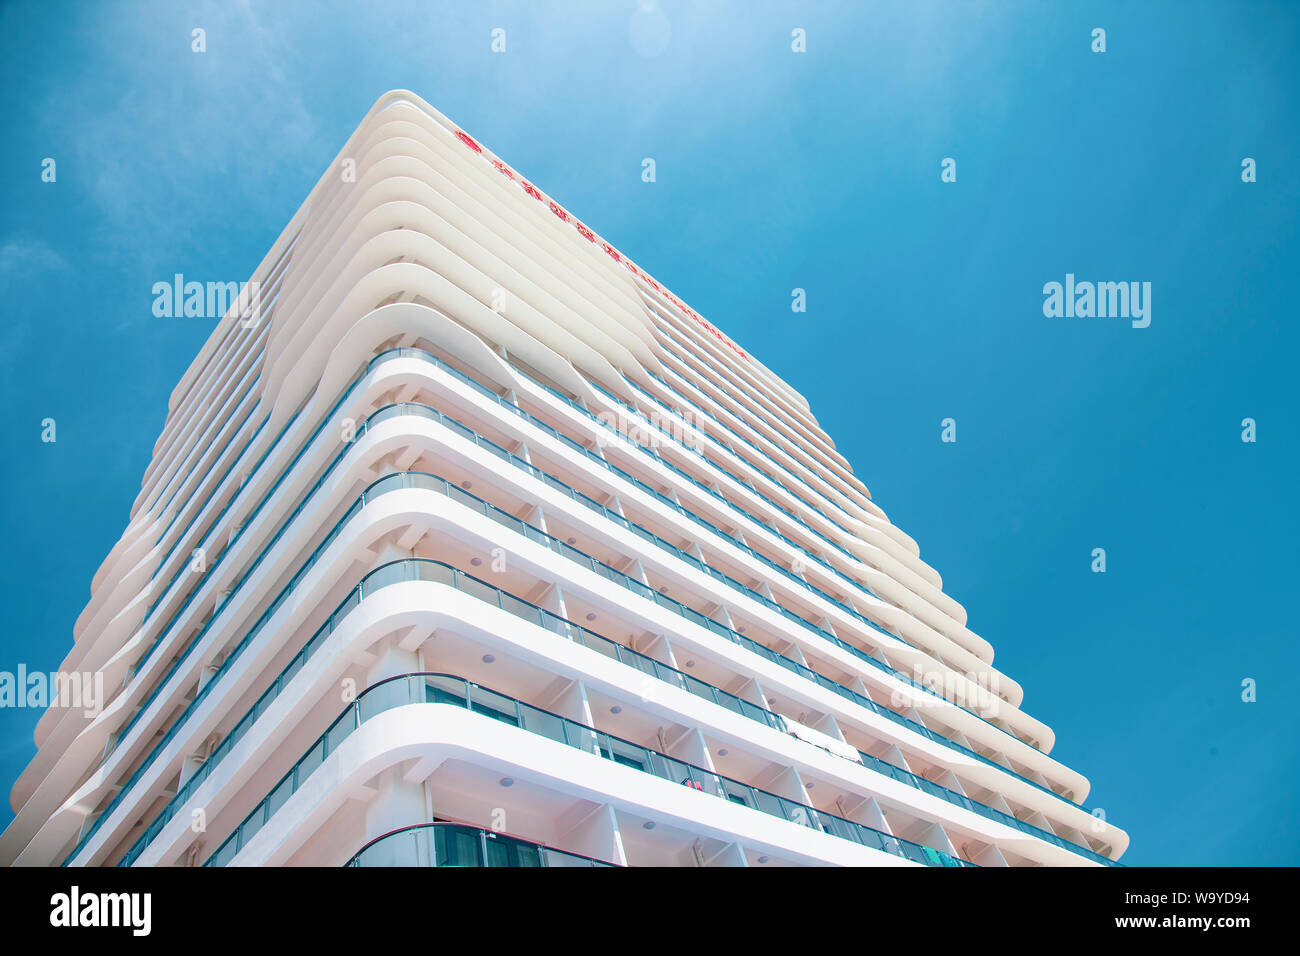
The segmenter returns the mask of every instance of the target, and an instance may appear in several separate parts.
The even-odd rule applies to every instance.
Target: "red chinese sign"
[[[600,240],[601,249],[616,263],[622,263],[633,276],[641,280],[675,306],[683,314],[689,316],[721,343],[743,358],[748,359],[748,355],[728,338],[623,256],[608,243]],[[521,187],[525,193],[540,202],[547,204],[552,213],[563,222],[571,223],[583,238],[594,244],[598,241],[594,233],[555,202],[544,197],[533,185],[519,177],[499,159],[490,159],[491,164],[501,173]],[[465,145],[479,155],[483,155],[482,147],[464,132],[457,130],[454,135]]]

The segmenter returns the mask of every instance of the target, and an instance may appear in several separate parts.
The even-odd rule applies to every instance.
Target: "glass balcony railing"
[[[243,384],[243,390],[236,401],[228,401],[224,404],[232,410],[237,409],[253,395],[260,378],[260,360],[264,352],[268,322],[259,333],[254,345],[244,356],[233,363],[247,362],[247,367],[231,390],[232,395]],[[199,481],[194,486],[183,504],[177,508],[156,541],[156,545],[162,541],[197,493],[203,482]],[[244,444],[213,488],[219,487],[245,452],[266,426],[266,418],[261,423]],[[233,436],[239,432],[258,409],[260,404],[255,398],[249,405],[243,417],[229,433]],[[196,447],[209,447],[215,442],[215,438],[203,436],[196,443]],[[178,483],[163,510],[169,509],[184,483]],[[161,568],[182,538],[182,534],[174,543],[157,567]],[[220,420],[220,412],[213,420]]]
[[[451,674],[417,673],[391,678],[371,686],[349,705],[203,865],[224,866],[231,862],[310,776],[363,723],[377,715],[399,707],[424,703],[457,706],[618,764],[813,830],[928,866],[975,866],[939,850],[894,836],[743,783],[528,704]],[[407,560],[387,567],[405,566],[407,573],[420,574],[426,562]]]
[[[447,369],[508,409],[570,445],[604,468],[614,473],[667,506],[695,522],[797,585],[842,610],[872,630],[911,645],[907,639],[891,633],[850,606],[836,599],[774,560],[759,552],[610,462],[602,456],[573,441],[565,435],[455,370]],[[564,401],[605,429],[628,447],[638,450],[739,514],[758,524],[791,547],[852,585],[879,599],[867,586],[844,574],[784,535],[777,529],[762,521],[696,478],[660,456],[652,449],[633,441],[604,422],[582,405],[560,392],[520,372],[523,376]],[[650,429],[654,427],[641,414],[595,382],[588,383],[641,418]],[[786,511],[749,484],[710,460],[703,459],[709,464],[750,488],[779,510]],[[830,540],[824,539],[851,559],[859,560]],[[804,524],[797,516],[789,515],[794,520]]]
[[[223,605],[238,593],[255,575],[265,557],[284,534],[346,453],[346,448],[335,456],[316,483],[305,493],[293,511],[245,571],[231,584],[230,592]],[[114,739],[119,743],[126,738],[152,702],[188,657],[189,652],[219,619],[219,608],[192,639],[151,693],[117,734]],[[196,587],[135,665],[136,672],[161,644],[173,625],[200,592]],[[269,490],[236,535],[236,539],[242,534],[297,461],[296,456],[274,487]],[[211,573],[230,552],[228,546],[206,572]],[[186,572],[184,566],[177,574]],[[298,456],[307,449],[305,445]]]
[[[197,493],[202,482],[196,482],[195,486],[187,496],[185,502],[177,508],[155,542],[155,546],[162,541]],[[214,487],[218,487],[230,473],[242,455],[261,432],[265,421],[250,436],[238,455],[234,456],[230,464]],[[257,410],[257,402],[251,402],[247,411],[232,430],[231,434],[237,434]],[[238,408],[251,394],[257,382],[257,375],[253,374],[244,391],[231,408]],[[180,535],[158,564],[159,568],[164,565],[184,536]],[[164,505],[164,511],[170,507],[180,489],[180,483]]]
[[[732,388],[739,388],[757,408],[744,402],[737,403],[764,421],[774,414],[794,431],[810,440],[815,446],[829,453],[835,452],[828,437],[818,434],[819,429],[810,411],[803,409],[797,414],[790,410],[797,406],[784,396],[783,401],[791,405],[791,409],[785,408],[760,388],[754,390],[754,383],[749,382],[735,370],[727,371],[719,368],[707,355],[707,350],[680,328],[678,319],[668,317],[659,303],[648,300],[645,305],[656,319],[655,329],[671,338],[674,343],[695,357],[716,374],[711,380],[719,390],[736,400]]]
[[[800,449],[800,453],[809,460],[803,460],[788,450],[782,449],[783,453],[814,473],[825,469],[846,487],[835,489],[851,501],[852,497],[844,489],[850,487],[845,474],[836,470],[836,466],[830,464],[831,455],[827,455],[827,462],[819,462],[806,451]],[[769,453],[759,448],[736,429],[722,425],[726,432],[737,437],[765,459],[780,469],[792,479],[813,493],[821,497],[827,497],[812,487],[806,480],[797,475],[781,462],[777,460]],[[745,407],[744,401],[738,398],[719,378],[722,373],[709,360],[700,358],[702,362],[715,372],[715,376],[707,380],[738,405]],[[676,349],[661,340],[660,344],[668,354],[688,369],[692,366]],[[761,437],[762,433],[752,422],[746,420],[744,416],[729,409],[728,412]],[[801,497],[759,466],[753,465],[795,497]],[[761,422],[772,412],[764,413],[750,408],[747,413],[757,416]],[[803,437],[816,447],[819,440],[809,433],[804,433]],[[690,381],[670,365],[664,365],[686,381]],[[702,394],[708,394],[698,385],[691,383],[692,387]],[[826,517],[847,533],[851,533],[828,516]],[[676,336],[672,335],[674,344],[684,347]],[[726,406],[710,396],[721,408]],[[768,438],[774,447],[781,448],[777,443]],[[717,416],[709,415],[713,420],[718,421]],[[824,455],[826,449],[821,449]],[[827,482],[833,488],[833,483]]]
[[[368,363],[366,370],[359,374],[353,385],[322,420],[315,431],[303,444],[294,460],[287,467],[280,480],[289,472],[333,414],[355,387],[355,383],[369,370],[382,360],[403,357],[415,357],[433,364],[474,389],[497,404],[544,430],[584,456],[632,484],[642,491],[652,496],[666,506],[688,518],[738,548],[799,586],[815,594],[844,611],[866,626],[880,633],[888,633],[853,608],[840,602],[768,557],[754,550],[667,496],[662,494],[634,476],[612,464],[608,460],[521,409],[470,377],[443,362],[433,355],[423,350],[408,347],[389,350],[381,353]],[[937,697],[942,697],[922,683],[880,661],[834,634],[824,630],[785,608],[775,601],[727,577],[726,579],[756,600],[790,620],[807,629],[811,630],[862,660],[869,662],[875,667],[885,670],[916,689]],[[740,511],[736,506],[691,476],[665,461],[649,449],[628,440],[628,446],[637,448],[661,462],[677,473],[736,510]],[[168,630],[190,604],[197,593],[196,589],[174,615],[136,664],[137,671],[161,643]],[[279,486],[278,480],[252,511],[231,543],[239,537]],[[123,739],[146,709],[142,706],[128,723],[116,736],[118,740]],[[241,586],[254,569],[250,568],[231,588],[232,594]],[[229,545],[211,566],[215,569],[230,550]],[[464,426],[452,419],[457,430],[464,430]],[[575,404],[584,414],[593,417],[589,411]],[[992,724],[988,724],[1003,734],[1008,732]],[[177,577],[185,572],[185,567],[177,570]],[[710,570],[714,577],[718,577],[722,573]],[[219,518],[213,525],[214,531],[219,523]],[[262,461],[271,453],[269,448]],[[286,425],[281,437],[290,426]],[[306,503],[306,496],[299,507]],[[288,526],[288,521],[280,530]],[[794,548],[799,546],[789,542]],[[907,643],[906,639],[897,638]],[[820,563],[820,559],[812,558]]]
[[[707,466],[717,470],[739,483],[854,563],[862,563],[861,559],[804,521],[800,516],[769,497],[751,482],[737,475],[724,465],[707,457],[656,425],[641,411],[625,402],[594,381],[588,381],[590,385],[640,418],[645,428],[654,430],[685,452],[692,454]],[[759,524],[767,531],[855,590],[859,590],[882,602],[898,607],[878,595],[873,588],[831,564],[825,559],[739,507],[660,456],[655,455],[661,463],[724,502],[734,510]],[[906,644],[915,647],[907,638],[885,631],[877,624],[863,615],[854,607],[838,600],[777,563],[747,548],[758,559],[766,563],[788,578],[814,591],[823,598],[878,632],[887,633]],[[634,392],[655,404],[655,408],[671,409],[662,401],[626,377],[625,382]],[[677,395],[686,403],[696,407],[670,384],[646,369],[646,374]],[[540,382],[536,383],[590,416],[589,411],[566,396]],[[1037,748],[1036,744],[1020,733],[998,726],[1001,730]],[[731,450],[706,432],[696,429],[698,433],[720,448]],[[648,453],[655,454],[652,450],[637,445]],[[762,468],[756,469],[766,475]]]
[[[551,486],[578,497],[585,505],[599,511],[648,540],[652,540],[716,579],[721,580],[789,620],[815,633],[861,660],[928,695],[947,701],[943,695],[832,633],[821,628],[775,601],[699,560],[541,471],[528,462],[489,442],[494,454],[537,476]],[[756,551],[690,510],[604,458],[455,369],[443,366],[435,357],[419,350],[412,350],[432,361],[498,404],[560,440],[598,465],[612,472],[669,508],[697,523],[803,588],[816,594],[875,631],[894,637],[855,609],[842,603],[761,553]],[[732,507],[736,507],[699,481],[658,456],[651,450],[611,431],[630,446],[650,456]],[[1020,744],[1027,742],[967,708],[962,708],[998,733]],[[585,415],[593,417],[591,412],[556,390],[538,382],[539,386],[568,402]],[[483,442],[473,431],[450,418],[454,428],[471,440]],[[910,643],[905,638],[897,637],[904,643]]]
[[[656,328],[667,333],[677,345],[687,349],[715,372],[715,377],[710,380],[725,394],[763,420],[772,415],[784,418],[794,431],[806,438],[830,460],[842,475],[847,471],[851,474],[847,461],[838,452],[825,434],[821,432],[810,412],[802,412],[810,418],[808,422],[801,421],[798,415],[794,415],[775,404],[760,391],[753,394],[767,411],[748,408],[726,384],[731,383],[746,395],[750,394],[742,381],[732,379],[711,360],[702,354],[698,343],[686,337],[673,321],[669,320],[655,304],[650,303],[649,308],[661,322],[656,324]],[[754,428],[749,422],[747,427]]]
[[[369,842],[346,863],[347,867],[572,867],[580,868],[615,867],[615,864],[470,826],[439,821],[400,828]]]
[[[500,523],[555,550],[581,555],[581,563],[619,574],[566,544],[433,474],[405,472],[388,475],[373,482],[343,515],[241,641],[227,655],[222,664],[141,763],[100,817],[105,818],[120,802],[242,654],[350,520],[367,504],[387,492],[411,488],[434,490],[482,512]],[[606,638],[445,564],[448,584],[629,666],[733,711],[783,731],[784,723],[776,714]],[[391,581],[376,571],[366,576],[311,637],[249,711],[236,724],[193,775],[189,777],[118,864],[131,865],[225,757],[344,618],[369,593]],[[86,834],[83,842],[97,832],[97,825]]]
[[[729,436],[734,438],[763,460],[769,462],[808,494],[847,515],[847,511],[824,492],[812,486],[807,480],[793,472],[790,468],[756,445],[737,430],[722,423],[716,416],[685,396],[681,391],[650,370],[642,369],[650,376],[670,390],[685,403],[715,424]],[[826,509],[800,492],[790,487],[788,482],[774,475],[761,465],[735,450],[713,436],[701,430],[712,442],[724,448],[751,468],[763,475],[783,491],[834,525],[847,535],[856,539],[857,535],[829,514]],[[812,464],[800,463],[811,471],[817,471]],[[681,378],[686,379],[669,366],[665,366]],[[789,509],[777,505],[789,514]],[[838,493],[844,494],[843,490],[837,489]],[[643,389],[638,389],[642,394],[646,394]],[[669,348],[669,354],[675,354]]]
[[[758,591],[744,584],[558,479],[526,460],[477,434],[473,429],[429,406],[409,402],[384,407],[372,415],[369,425],[399,415],[412,415],[435,420],[504,461],[532,475],[553,489],[559,491],[711,577],[851,654],[858,659],[937,699],[947,700],[932,689],[832,633],[821,628]],[[730,537],[681,505],[608,462],[603,458],[542,422],[535,422],[538,426],[637,486],[677,512],[715,530],[721,536]],[[508,403],[504,405],[522,416],[529,414]],[[989,724],[998,733],[1010,736],[1005,730]],[[735,542],[737,547],[746,548],[741,542]]]
[[[835,635],[821,629],[762,594],[757,592],[545,472],[536,466],[477,434],[470,428],[431,407],[410,403],[400,403],[378,411],[371,416],[370,423],[398,414],[411,414],[435,419],[502,460],[534,476],[546,484],[684,561],[699,570],[815,633],[864,662],[937,699],[947,700],[927,687]],[[896,722],[900,722],[933,740],[1016,777],[1042,791],[1073,806],[1080,806],[1055,791],[972,749],[963,746],[878,704],[870,698],[842,687],[803,665],[776,654],[777,661],[815,681]],[[703,621],[711,630],[722,629],[746,646],[752,645],[767,656],[775,653],[641,583],[610,569],[628,581],[629,589],[648,592],[660,606],[675,607],[682,616]],[[583,446],[539,421],[537,425],[616,473],[626,474]],[[447,369],[521,416],[532,418],[526,412],[455,370]],[[691,515],[690,511],[645,485],[644,490],[685,515]],[[1018,739],[984,720],[992,730],[1019,743]],[[627,480],[643,485],[637,478],[627,475]]]
[[[726,475],[750,491],[854,563],[862,563],[861,559],[805,522],[800,516],[769,497],[752,483],[682,442],[676,441],[672,435],[656,425],[641,410],[627,406],[632,414],[638,416],[644,428],[654,430],[683,451],[693,455],[705,465]],[[715,497],[721,498],[729,507],[753,521],[824,570],[844,582],[850,589],[860,591],[891,606],[897,606],[878,595],[872,587],[829,563],[826,559],[786,536],[779,530],[723,497],[661,457],[656,455],[660,463],[681,475]],[[882,632],[915,647],[907,638],[884,630],[880,625],[864,616],[854,607],[839,600],[775,562],[751,550],[751,554],[803,587],[813,590],[821,597],[878,632]],[[644,398],[655,403],[655,408],[667,409],[667,405],[627,378],[629,387]],[[592,386],[622,406],[627,404],[595,382],[589,382]],[[696,432],[718,447],[727,448],[713,437],[697,428]],[[668,388],[673,387],[651,372],[646,373]]]
[[[325,538],[282,593],[169,730],[123,788],[124,793],[177,732],[247,645],[338,533],[365,504],[390,491],[413,488],[436,491],[490,517],[498,523],[652,600],[657,592],[436,475],[405,471],[382,477],[371,484]],[[783,717],[759,705],[729,693],[607,638],[457,569],[445,565],[443,582],[632,668],[784,733],[787,729]],[[337,608],[194,774],[186,781],[118,864],[131,865],[257,720],[339,623],[365,596],[395,579],[377,572],[368,575]],[[875,769],[966,808],[981,807],[981,815],[1012,824],[1022,831],[1035,833],[1065,848],[1075,848],[1049,833],[897,768],[864,753],[862,759]]]
[[[801,588],[807,590],[836,607],[873,631],[883,634],[915,648],[914,644],[906,638],[888,631],[849,604],[839,600],[771,558],[749,546],[673,500],[659,493],[584,447],[578,447],[604,467],[618,474],[680,513],[706,528]],[[821,557],[806,550],[803,546],[787,537],[779,530],[756,517],[656,452],[611,428],[583,405],[572,398],[516,369],[521,375],[565,402],[615,435],[626,445],[640,451],[744,517],[760,525],[766,530],[828,572],[841,579],[852,588],[860,590],[879,600],[883,600],[868,586],[831,565]],[[679,442],[674,442],[677,446],[694,454],[707,464],[747,487],[760,497],[852,560],[859,562],[858,558],[808,525],[800,518],[769,498],[750,483],[732,473],[726,468]],[[638,410],[624,402],[594,381],[588,381],[590,385],[640,418],[647,428],[662,432]],[[1020,742],[1035,746],[1020,735],[980,717],[1000,732],[1007,734]],[[938,696],[932,689],[895,670],[894,674],[919,689]],[[628,385],[641,394],[650,396],[629,380]],[[507,407],[514,409],[513,405],[489,392]],[[546,423],[537,423],[541,427],[553,432]],[[781,611],[785,616],[790,617],[789,612]],[[529,417],[526,412],[517,412]]]
[[[726,582],[788,618],[812,630],[863,660],[934,696],[934,692],[834,635],[823,631],[765,596],[758,593],[677,548],[586,496],[477,434],[459,422],[428,406],[405,404],[388,406],[376,412],[359,427],[358,437],[374,424],[399,414],[412,414],[437,420],[451,428],[459,434],[490,450],[494,455],[517,466],[533,475],[552,487],[573,497],[591,509],[596,510],[642,537],[664,547],[694,566],[715,578]],[[277,481],[276,486],[269,490],[254,513],[261,507],[284,479],[321,429],[368,371],[380,362],[397,357],[417,357],[436,363],[454,376],[469,383],[477,390],[493,398],[519,415],[531,418],[526,412],[503,399],[459,371],[447,366],[435,357],[421,350],[403,348],[390,350],[375,356],[346,392],[323,419],[313,434],[303,445]],[[928,737],[965,753],[985,763],[1015,775],[1031,785],[1060,799],[1070,801],[1055,792],[976,752],[960,745],[875,703],[868,698],[840,686],[819,675],[811,678],[822,684],[834,687],[842,696],[847,694],[865,706],[894,720],[904,722]],[[315,484],[306,492],[293,512],[263,549],[246,572],[233,585],[230,597],[234,596],[251,577],[267,554],[278,541],[329,476],[349,450],[345,447],[329,464]],[[118,742],[126,738],[129,732],[166,685],[172,674],[181,668],[201,639],[220,617],[219,607],[218,612],[208,621],[180,655],[165,676],[120,732],[116,735]],[[150,761],[143,761],[127,783],[117,793],[115,797],[84,833],[69,856],[70,861],[92,837],[135,780],[146,770]],[[722,628],[739,643],[745,646],[752,645],[766,655],[775,655],[770,650],[734,632],[686,607],[668,599],[657,592],[651,592],[655,601],[663,606],[678,605],[684,617],[696,616],[707,622],[710,629]],[[279,605],[288,592],[286,588],[241,643],[240,648],[255,634]],[[589,455],[594,453],[538,420],[538,426],[548,430],[569,445]],[[779,655],[774,656],[789,669],[795,669],[806,676],[816,674],[808,668]],[[644,490],[662,500],[669,506],[688,514],[679,504],[667,498],[648,486],[644,486]],[[596,455],[595,459],[621,474],[626,474]],[[227,666],[233,661],[236,655],[232,653],[226,660]],[[318,555],[327,542],[323,542],[313,554]],[[155,639],[154,648],[160,643],[165,633]],[[633,588],[646,588],[638,580]],[[628,480],[644,485],[629,474]],[[287,431],[288,425],[276,441]],[[306,566],[299,573],[306,574]]]
[[[774,500],[751,482],[740,477],[720,463],[707,459],[708,463],[748,488],[774,508],[799,525],[822,542],[851,561],[861,563],[861,558],[849,551],[846,547],[811,525],[796,513],[784,505]],[[869,586],[845,574],[802,546],[777,532],[774,532],[793,547],[800,550],[812,560],[847,582],[879,599]],[[653,372],[646,370],[646,374],[671,392],[693,409],[716,422],[716,418],[683,395],[680,390]],[[624,378],[628,385],[639,394],[661,405],[659,400],[629,379]],[[740,458],[781,488],[784,484],[763,469],[745,459]],[[814,509],[819,514],[850,536],[856,539],[857,535],[840,525],[821,509]],[[728,448],[706,432],[699,430],[709,441],[725,449]],[[601,392],[609,393],[601,387]],[[719,422],[720,427],[727,428]]]
[[[866,592],[879,599],[869,587],[835,568],[797,542],[787,537],[779,530],[723,496],[712,488],[680,469],[650,449],[619,435],[629,444],[656,459],[662,464],[744,517],[757,524],[812,561],[832,572],[853,586]],[[749,481],[680,442],[674,441],[675,445],[699,458],[709,466],[721,472],[751,491],[829,546],[855,562],[860,560],[841,545],[809,525],[800,517],[759,490]],[[592,380],[586,379],[588,384],[645,422],[645,426],[663,434],[663,429],[658,429],[637,409]],[[604,427],[609,427],[583,405],[553,388],[535,380],[518,369],[514,370],[566,402]],[[640,394],[657,401],[632,381],[624,378],[628,385]],[[646,372],[677,395],[676,390],[656,374]],[[705,432],[697,429],[698,433],[720,447],[726,447]]]
[[[664,437],[685,452],[692,455],[708,467],[722,473],[751,491],[834,549],[853,560],[859,560],[842,546],[805,522],[802,518],[763,493],[750,481],[736,474],[724,465],[709,458],[654,424],[640,410],[626,402],[593,380],[587,379],[588,384],[641,420],[641,426]],[[631,442],[665,466],[675,471],[693,484],[726,504],[732,509],[762,527],[811,560],[834,571],[856,587],[873,594],[867,586],[826,565],[822,559],[760,518],[721,495],[711,487],[679,469],[650,448]],[[606,427],[610,427],[582,405],[543,383],[535,382]],[[656,407],[666,407],[629,378],[624,381],[637,393],[656,402]],[[695,432],[720,448],[730,451],[726,446],[703,430],[695,428]],[[652,372],[646,373],[669,388],[673,388]]]
[[[771,406],[760,392],[751,393],[738,383],[731,382],[727,375],[706,357],[700,355],[697,349],[690,346],[671,323],[666,323],[666,330],[674,345],[696,357],[715,373],[708,381],[741,408],[745,410],[745,414],[738,413],[718,401],[718,405],[759,435],[764,433],[744,415],[751,415],[760,422],[767,422],[774,415],[779,419],[784,418],[792,431],[806,439],[811,446],[821,452],[826,460],[824,466],[847,486],[853,471],[845,459],[836,452],[826,436],[819,434],[817,430],[789,417],[782,411]],[[688,368],[693,367],[676,349],[668,348],[669,353]],[[753,408],[746,400],[756,396],[763,408]],[[816,462],[815,456],[800,448],[801,454]],[[792,459],[799,460],[797,456],[787,451]],[[702,394],[706,394],[699,386],[693,385]],[[781,446],[767,438],[776,448]]]
[[[1121,867],[1121,864],[1089,848],[1066,840],[1055,833],[1021,820],[1013,815],[978,802],[961,793],[951,790],[864,752],[858,751],[864,765],[894,779],[994,821],[1005,825],[1106,866]]]
[[[172,666],[124,725],[112,737],[105,754],[105,760],[129,734],[170,680],[189,658],[191,652],[221,617],[220,611],[254,576],[254,572],[347,452],[346,447],[331,460],[319,479],[300,499],[293,511],[245,571],[231,584],[229,596],[178,654]],[[226,547],[206,570],[205,578],[222,563],[231,551],[231,546],[241,538],[336,412],[355,391],[358,385],[375,366],[396,356],[381,352],[369,361],[348,386],[335,404],[323,416],[271,487],[251,510]],[[185,610],[192,604],[200,589],[198,584],[158,633],[131,669],[136,673],[164,641]],[[67,859],[74,857],[94,835],[105,818],[148,765],[145,760],[106,808],[83,833]],[[301,406],[289,420],[249,472],[250,479],[258,472],[287,434],[302,412]],[[206,542],[220,531],[221,520],[238,498],[237,491],[226,503],[202,540]],[[187,570],[188,565],[182,565],[163,591],[164,596]],[[254,629],[259,629],[286,593],[287,589]],[[145,613],[145,624],[161,600],[161,596]]]
[[[736,474],[724,465],[699,454],[710,465],[751,490],[759,497],[827,545],[849,559],[858,562],[862,561],[841,544],[807,523],[802,517],[760,490],[750,481]],[[783,539],[818,563],[830,569],[856,586],[876,596],[866,584],[848,577],[843,573],[822,561],[818,556],[782,535]],[[646,374],[669,390],[691,408],[703,415],[712,418],[710,414],[691,402],[669,383],[654,373],[646,369]],[[634,392],[655,403],[658,408],[667,408],[665,403],[626,377],[625,381]],[[733,450],[705,431],[696,428],[696,431],[717,447],[735,454]],[[763,470],[742,457],[741,459],[781,487],[780,482]],[[593,381],[594,386],[610,397],[616,397]],[[633,412],[644,417],[637,409],[631,408]],[[818,514],[826,515],[818,509]]]
[[[677,612],[681,616],[701,622],[716,633],[721,630],[735,643],[752,650],[813,681],[879,714],[950,748],[955,749],[984,763],[1014,775],[1041,790],[1063,800],[1060,795],[1000,764],[935,732],[930,729],[828,679],[802,664],[778,654],[682,604],[650,588],[638,580],[594,560],[580,551],[497,509],[491,509],[495,520],[516,525],[518,530],[537,540],[549,540],[551,549],[589,567],[608,579]],[[360,425],[357,432],[359,436],[381,422],[399,415],[412,415],[437,421],[501,459],[510,463],[607,518],[715,578],[788,616],[792,615],[774,602],[631,521],[481,436],[458,421],[429,406],[410,403],[400,403],[379,409]],[[322,542],[288,587],[279,595],[252,630],[238,646],[238,651],[252,639],[288,595],[290,589],[310,567],[343,525],[341,521]],[[932,694],[929,689],[915,684],[909,678],[834,635],[818,630],[820,634],[866,662]],[[90,838],[102,820],[151,761],[145,760],[139,767],[128,783],[99,818],[81,843]],[[179,726],[179,721],[154,749],[158,752]],[[333,463],[318,480],[317,487],[324,483],[333,470]],[[231,666],[237,655],[233,652],[225,661],[224,667]],[[455,492],[467,499],[481,501],[457,488]],[[310,492],[300,505],[299,510],[310,500]],[[437,482],[447,483],[436,476],[427,476]],[[205,691],[216,682],[208,681]],[[173,669],[180,667],[183,659]],[[793,616],[799,622],[804,619]],[[350,511],[345,520],[354,512]]]
[[[223,518],[239,497],[238,491],[230,497],[200,540],[200,545],[210,552],[219,551],[208,567],[205,577],[220,566],[235,544],[247,530],[296,464],[329,421],[332,415],[349,396],[373,363],[360,373],[333,408],[323,416],[316,428],[300,447],[296,455],[282,470],[278,479],[249,512],[239,528],[224,546],[208,547],[220,536],[219,529]],[[197,586],[160,629],[156,638],[134,664],[133,672],[138,671],[149,659],[170,629],[193,601],[199,590]],[[154,612],[179,580],[190,572],[188,564],[182,563],[147,609],[142,623],[147,627]],[[276,438],[263,453],[249,473],[250,478],[258,473],[262,466],[277,448],[303,410],[299,409],[285,424]],[[180,535],[159,566],[163,565],[184,536]],[[265,421],[257,431],[265,427]]]

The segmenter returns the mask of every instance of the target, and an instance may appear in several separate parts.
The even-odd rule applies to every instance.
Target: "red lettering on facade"
[[[742,358],[748,359],[748,355],[669,291],[664,289],[647,274],[640,271],[630,260],[625,258],[608,243],[601,241],[601,247],[616,262],[621,262],[635,276],[639,277],[670,302],[684,315],[688,315],[704,329]],[[572,223],[582,237],[595,244],[596,238],[592,230],[571,216],[554,201],[546,200],[534,186],[525,180],[517,178],[513,171],[500,160],[492,159],[491,163],[499,172],[521,185],[524,191],[538,201],[547,202],[552,212],[563,221]],[[455,130],[456,137],[469,148],[482,155],[483,149],[477,142],[462,131]]]

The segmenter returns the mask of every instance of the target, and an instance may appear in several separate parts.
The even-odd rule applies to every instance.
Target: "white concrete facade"
[[[483,146],[410,92],[392,91],[377,102],[254,275],[262,294],[257,310],[226,315],[176,389],[128,527],[99,570],[63,670],[101,672],[110,699],[98,715],[51,707],[36,727],[37,753],[10,793],[16,817],[0,839],[0,862],[22,865],[446,865],[487,861],[496,865],[1109,865],[1127,849],[1128,835],[1085,807],[1088,780],[1052,758],[1053,732],[1021,708],[1023,695],[907,536],[873,502],[798,393]]]

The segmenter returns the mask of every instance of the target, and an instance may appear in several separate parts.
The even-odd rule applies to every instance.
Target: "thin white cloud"
[[[7,280],[15,276],[29,276],[35,273],[48,273],[66,268],[68,264],[64,257],[55,249],[43,240],[26,238],[10,237],[0,247],[0,276]]]
[[[50,125],[75,132],[75,150],[68,163],[60,163],[61,182],[78,175],[100,219],[96,241],[120,250],[147,228],[155,251],[187,244],[213,207],[231,205],[261,194],[263,181],[289,166],[319,159],[318,129],[292,71],[284,68],[293,51],[294,30],[269,28],[247,4],[202,3],[180,16],[158,17],[156,8],[103,8],[98,23],[87,28],[101,32],[109,62],[96,68],[122,81],[88,92],[74,76],[47,90],[45,114]],[[206,52],[193,52],[191,30],[205,30]]]
[[[62,273],[70,264],[56,249],[43,240],[26,237],[12,236],[0,244],[0,295],[13,302],[25,302],[29,299],[21,290],[30,289],[53,274]],[[16,366],[29,337],[30,322],[21,321],[0,323],[0,372],[7,379],[12,367]]]

